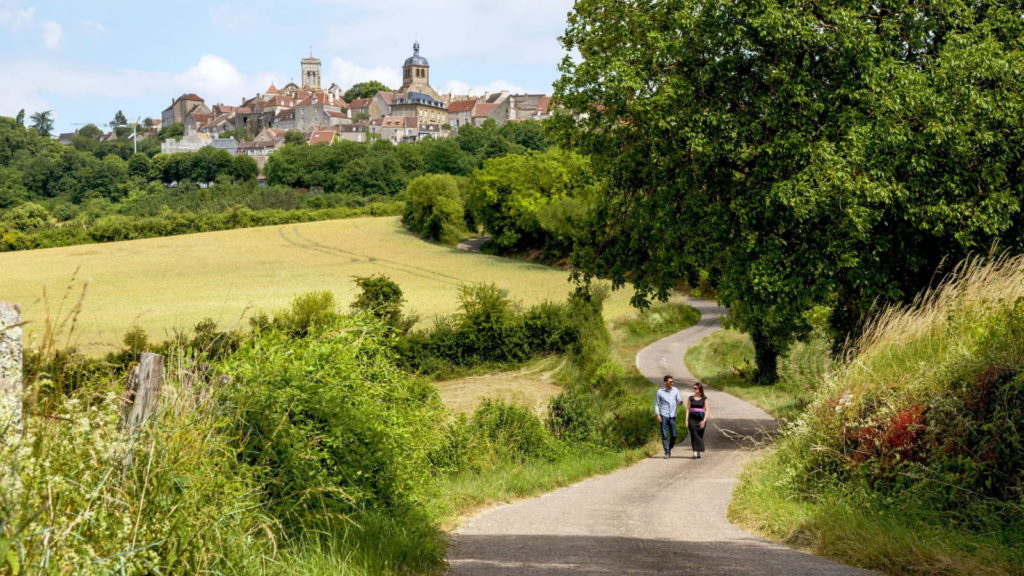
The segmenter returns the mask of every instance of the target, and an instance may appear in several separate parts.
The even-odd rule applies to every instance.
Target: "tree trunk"
[[[778,379],[778,360],[779,352],[778,348],[771,343],[769,338],[761,332],[753,331],[752,337],[755,353],[755,359],[757,367],[754,378],[755,384],[766,385],[775,384]]]

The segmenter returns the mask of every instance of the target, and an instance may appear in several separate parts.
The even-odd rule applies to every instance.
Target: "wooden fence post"
[[[19,430],[21,426],[23,386],[23,354],[22,331],[20,320],[20,308],[16,304],[0,301],[0,430]]]
[[[140,354],[139,363],[130,371],[126,386],[124,402],[122,413],[122,428],[131,432],[141,426],[157,410],[164,374],[164,356],[157,354],[145,352]]]

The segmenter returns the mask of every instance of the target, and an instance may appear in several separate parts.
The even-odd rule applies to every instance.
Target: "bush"
[[[465,186],[457,177],[445,174],[429,174],[415,178],[410,182],[405,192],[406,206],[402,221],[407,228],[427,239],[453,245],[467,234],[464,193]]]
[[[288,526],[295,528],[330,524],[345,526],[340,520],[365,510],[408,511],[412,515],[423,507],[433,483],[429,457],[442,442],[442,408],[435,390],[425,383],[410,379],[395,367],[381,327],[340,316],[325,324],[315,324],[305,339],[293,339],[288,331],[272,330],[255,334],[233,355],[220,365],[220,370],[236,378],[230,393],[238,415],[233,423],[244,461],[264,472],[260,478],[268,494],[269,509]]]
[[[525,407],[495,400],[485,400],[474,413],[471,420],[471,428],[483,438],[492,452],[506,460],[513,461],[542,460],[553,461],[563,454],[564,448],[548,431],[539,417]]]
[[[322,327],[330,324],[338,318],[335,309],[335,300],[333,294],[325,291],[306,293],[295,298],[292,302],[290,308],[275,314],[272,325],[276,328],[295,338],[302,338]]]
[[[0,214],[0,224],[11,230],[21,232],[28,232],[39,229],[51,227],[55,220],[45,208],[37,204],[30,202],[25,202]]]
[[[407,316],[402,313],[402,306],[405,301],[401,288],[386,275],[376,275],[369,277],[358,277],[354,280],[361,290],[359,295],[351,307],[354,312],[361,313],[367,313],[394,330],[397,335],[405,335],[417,321],[417,316]]]

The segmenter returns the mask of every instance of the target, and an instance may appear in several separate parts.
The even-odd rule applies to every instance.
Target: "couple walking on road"
[[[664,386],[658,388],[655,396],[654,409],[656,419],[660,423],[664,457],[669,458],[677,438],[677,409],[683,402],[679,389],[674,386],[674,378],[670,375],[666,375],[663,380]],[[709,406],[701,383],[695,382],[692,388],[694,393],[685,400],[685,422],[691,442],[693,451],[692,459],[699,459],[705,450],[704,441],[704,433],[708,415]]]

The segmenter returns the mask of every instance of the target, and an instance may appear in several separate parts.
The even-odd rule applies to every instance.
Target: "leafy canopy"
[[[1021,2],[939,0],[925,4],[902,1],[883,5],[864,2],[815,4],[784,0],[713,2],[702,0],[578,0],[562,42],[580,56],[564,58],[555,98],[582,118],[558,120],[563,141],[591,155],[609,185],[574,261],[584,279],[600,275],[635,284],[637,304],[662,296],[698,268],[706,270],[737,325],[751,333],[758,352],[759,378],[772,382],[776,355],[809,330],[808,311],[819,303],[833,306],[832,324],[837,341],[857,330],[875,302],[905,301],[928,283],[941,264],[999,241],[1015,250],[1020,248],[1022,130],[1018,126],[1024,108]]]

